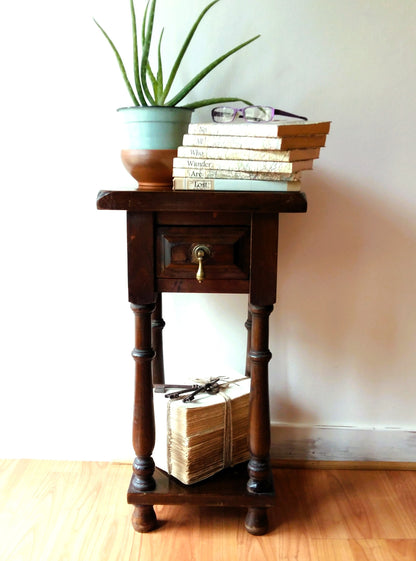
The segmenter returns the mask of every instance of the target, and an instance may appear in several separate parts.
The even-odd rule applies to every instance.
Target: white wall
[[[303,182],[309,205],[308,214],[281,217],[279,267],[279,303],[271,319],[271,408],[273,423],[273,449],[281,456],[310,457],[309,443],[325,440],[318,427],[332,427],[340,436],[331,445],[318,447],[320,458],[385,459],[385,453],[377,445],[366,455],[366,435],[389,428],[398,435],[397,460],[416,460],[412,430],[416,430],[415,392],[416,256],[416,191],[414,187],[416,3],[412,0],[257,0],[223,0],[210,12],[181,75],[184,80],[226,49],[261,31],[262,37],[211,75],[191,98],[236,94],[254,101],[307,115],[313,120],[332,120],[332,130],[313,172],[305,172]],[[99,189],[135,186],[120,164],[116,107],[130,103],[111,53],[90,18],[97,17],[123,49],[128,49],[128,1],[96,0],[62,3],[25,0],[0,7],[2,65],[1,122],[1,293],[2,349],[0,355],[0,456],[9,457],[123,459],[132,457],[130,438],[133,372],[133,316],[127,304],[124,213],[95,211],[95,197]],[[246,296],[165,295],[167,377],[185,377],[200,359],[202,342],[204,363],[217,370],[219,362],[236,369],[244,366]],[[182,38],[206,0],[189,3],[158,0],[159,20],[165,23],[165,50],[178,50]],[[358,431],[342,430],[345,426],[360,430],[360,446],[344,446]],[[178,347],[189,353],[190,361],[183,367]],[[195,121],[208,119],[208,109],[195,113]],[[301,428],[298,443],[295,428]]]

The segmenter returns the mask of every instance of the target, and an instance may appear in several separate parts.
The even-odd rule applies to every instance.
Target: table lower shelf
[[[205,506],[238,507],[261,507],[266,508],[274,506],[275,502],[273,489],[267,493],[249,493],[246,488],[247,482],[247,466],[245,463],[229,468],[202,482],[188,486],[181,483],[161,470],[156,469],[154,476],[156,487],[154,491],[138,492],[130,482],[127,498],[129,504],[138,505],[162,505],[189,504]]]

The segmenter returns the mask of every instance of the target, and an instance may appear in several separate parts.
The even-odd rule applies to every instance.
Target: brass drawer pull
[[[205,273],[203,267],[203,260],[211,255],[211,249],[205,245],[201,244],[196,244],[192,250],[192,262],[198,264],[198,267],[196,275],[196,280],[200,283],[202,283],[205,277]]]

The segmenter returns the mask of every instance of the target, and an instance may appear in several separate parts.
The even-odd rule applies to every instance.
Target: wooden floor
[[[261,537],[250,536],[244,529],[245,510],[189,507],[156,507],[161,526],[150,534],[136,534],[130,524],[132,508],[126,504],[126,493],[131,471],[130,466],[104,463],[0,460],[0,561],[275,561],[416,561],[416,471],[387,471],[274,469],[277,493],[276,507],[270,511],[271,533]]]

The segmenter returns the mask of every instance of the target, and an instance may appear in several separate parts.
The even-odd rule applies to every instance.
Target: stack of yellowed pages
[[[212,395],[205,393],[197,394],[192,402],[186,403],[181,399],[168,400],[163,393],[154,393],[155,420],[156,426],[156,443],[153,455],[156,466],[188,485],[206,479],[225,468],[249,459],[248,444],[249,402],[250,378],[241,378],[222,387],[219,393]]]

